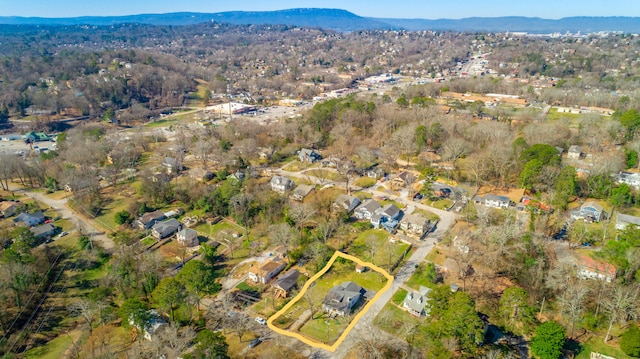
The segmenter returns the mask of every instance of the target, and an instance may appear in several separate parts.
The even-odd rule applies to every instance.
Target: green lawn
[[[426,276],[425,271],[425,262],[421,262],[418,267],[414,273],[409,279],[406,283],[407,286],[416,290],[419,290],[420,286],[432,288],[435,286]]]
[[[441,200],[433,201],[434,202],[430,203],[430,206],[436,208],[444,210],[448,209],[453,203],[451,200],[447,199],[439,199]]]
[[[359,178],[353,182],[355,186],[358,186],[363,188],[367,188],[372,186],[376,184],[377,180],[369,177],[364,176]]]
[[[435,214],[431,212],[425,210],[419,209],[415,209],[413,212],[413,214],[420,214],[425,218],[430,220],[433,221],[439,220],[439,217]]]
[[[57,359],[62,358],[67,350],[72,344],[72,338],[68,336],[62,335],[64,336],[59,336],[52,340],[47,343],[43,346],[36,347],[26,352],[24,358],[29,359],[31,358],[36,359]]]
[[[313,170],[306,171],[305,174],[309,174],[311,176],[315,177],[332,181],[342,181],[343,179],[341,175],[334,171],[332,171],[324,169],[311,169]]]
[[[370,262],[385,269],[387,269],[399,259],[409,246],[401,242],[391,243],[388,239],[390,234],[384,230],[378,229],[371,229],[361,233],[352,243],[349,249],[349,253],[365,261]],[[371,249],[373,245],[373,259]]]
[[[243,281],[244,282],[240,282],[236,287],[237,288],[244,291],[257,292],[259,292],[259,288],[254,286],[252,286]]]
[[[244,229],[241,227],[235,225],[224,220],[212,225],[205,223],[200,224],[193,228],[201,234],[209,237],[215,239],[218,237],[225,235],[224,231],[226,231],[226,234],[230,236],[235,232],[244,235]],[[238,240],[243,240],[243,238],[239,236]]]
[[[333,319],[329,319],[324,313],[318,318],[308,321],[298,330],[302,333],[314,339],[324,343],[332,343],[337,340],[349,324],[349,317],[337,317]]]
[[[120,211],[128,209],[131,204],[136,198],[130,197],[115,196],[111,202],[107,203],[105,207],[102,210],[100,215],[95,218],[97,224],[104,227],[110,231],[115,231],[120,225],[115,222],[115,214]]]
[[[374,325],[395,336],[408,339],[408,341],[412,341],[414,347],[421,348],[426,345],[426,337],[417,331],[415,335],[411,335],[411,330],[423,322],[423,320],[414,317],[397,306],[391,303],[387,303],[380,312],[374,319]]]
[[[593,337],[586,342],[581,344],[582,346],[580,353],[574,358],[579,359],[589,359],[591,352],[595,352],[620,359],[630,359],[631,357],[626,355],[619,348],[610,346],[604,343],[602,337]]]
[[[317,163],[312,164],[310,163],[303,163],[298,161],[296,157],[292,157],[293,160],[286,165],[284,169],[287,171],[292,172],[297,172],[310,168],[317,167],[320,165]]]
[[[308,290],[309,297],[314,306],[320,307],[323,299],[331,288],[347,281],[351,281],[369,290],[378,291],[382,289],[388,280],[380,273],[371,270],[361,273],[355,273],[355,263],[347,260],[343,261],[336,260],[333,264],[330,270],[321,277],[316,280]],[[334,340],[342,334],[342,324],[346,328],[351,317],[343,318],[348,322],[344,323],[324,323],[324,316],[319,310],[314,316],[321,318],[313,323],[304,325],[300,331],[313,338],[319,341],[326,341],[335,335]],[[309,309],[309,303],[306,296],[300,299],[285,313],[278,318],[274,322],[278,327],[285,328],[294,322],[305,310]],[[327,327],[335,329],[335,334],[327,335]]]
[[[408,293],[406,289],[401,288],[397,290],[392,297],[392,302],[396,304],[397,305],[401,305],[405,298]]]

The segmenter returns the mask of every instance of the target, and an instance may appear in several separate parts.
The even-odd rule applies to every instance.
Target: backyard
[[[389,270],[391,266],[397,262],[409,247],[407,244],[400,242],[392,243],[389,239],[390,234],[384,230],[376,229],[371,229],[362,233],[354,240],[349,248],[349,253],[365,261],[370,262],[385,269]]]
[[[358,305],[353,313],[344,317],[338,316],[331,318],[320,309],[323,299],[332,288],[348,281],[353,282],[369,291],[378,292],[384,288],[388,281],[386,276],[375,270],[368,270],[361,273],[355,272],[356,262],[343,258],[339,258],[333,262],[329,262],[327,271],[314,281],[310,285],[303,294],[295,298],[284,311],[279,312],[273,319],[274,324],[277,328],[288,330],[297,320],[300,328],[296,331],[313,341],[330,345],[338,340],[357,314],[368,302]],[[315,309],[312,318],[305,320],[304,316],[309,314],[309,308]],[[290,332],[296,333],[293,327]]]

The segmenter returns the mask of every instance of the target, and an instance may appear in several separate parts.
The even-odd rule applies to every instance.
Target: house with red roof
[[[617,271],[614,265],[604,262],[596,260],[588,256],[584,255],[580,255],[577,259],[578,263],[578,277],[585,279],[593,279],[604,280],[607,282],[613,281],[616,277]]]

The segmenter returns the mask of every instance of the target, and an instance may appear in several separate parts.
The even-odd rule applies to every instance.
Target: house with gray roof
[[[618,213],[616,220],[616,224],[615,228],[618,230],[623,230],[629,227],[630,226],[635,226],[639,228],[640,228],[640,217],[633,216],[620,213]]]
[[[281,176],[273,176],[270,182],[270,183],[272,190],[281,193],[287,192],[293,188],[295,184],[294,183],[291,179]]]
[[[276,292],[276,296],[280,296],[286,298],[292,289],[296,287],[298,278],[300,274],[298,270],[292,269],[280,276],[280,277],[273,285]]]
[[[419,292],[414,292],[410,291],[406,296],[403,302],[403,308],[407,310],[411,314],[417,317],[421,317],[425,315],[428,315],[429,311],[427,304],[428,295],[431,290],[432,289],[421,286]]]
[[[398,207],[391,203],[378,209],[371,217],[370,221],[374,228],[379,228],[381,227],[392,233],[398,225],[400,217],[402,216],[402,213]]]
[[[155,225],[158,222],[166,219],[165,213],[161,211],[155,211],[153,212],[149,212],[145,213],[137,219],[134,223],[139,229],[143,230],[148,229]]]
[[[311,149],[302,148],[298,153],[298,158],[300,162],[304,162],[313,163],[318,161],[322,159],[322,156],[315,151]]]
[[[21,213],[15,218],[13,220],[16,225],[23,225],[27,227],[31,227],[40,224],[44,223],[45,219],[44,215],[42,211],[38,211],[33,213],[29,213],[25,212]]]
[[[322,305],[323,310],[333,315],[345,316],[350,314],[353,309],[366,293],[366,290],[362,287],[350,281],[348,281],[332,288],[328,293],[323,300]]]
[[[34,237],[39,238],[44,238],[52,236],[55,233],[56,229],[51,223],[47,223],[38,226],[32,227],[29,230],[33,233]]]
[[[347,213],[351,213],[360,203],[360,201],[357,197],[345,194],[340,194],[337,198],[334,203],[334,207],[338,209],[343,209],[347,211]]]
[[[152,236],[159,240],[172,236],[176,233],[182,228],[182,224],[178,220],[174,219],[168,219],[170,220],[163,221],[155,224],[152,228]]]
[[[315,190],[315,186],[301,184],[296,187],[291,196],[291,198],[297,201],[303,201],[309,194]]]
[[[380,203],[373,199],[367,199],[359,206],[358,206],[354,212],[355,217],[360,220],[370,220],[372,216],[377,210],[381,208]]]
[[[575,219],[583,219],[586,221],[600,222],[608,216],[602,205],[593,201],[588,201],[583,204],[580,208],[573,211],[571,216]]]

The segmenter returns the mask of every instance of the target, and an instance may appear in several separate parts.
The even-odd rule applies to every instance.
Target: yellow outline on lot
[[[392,285],[394,278],[383,269],[376,266],[371,263],[365,262],[356,257],[337,251],[336,251],[324,268],[307,281],[298,295],[290,301],[279,311],[270,317],[267,321],[268,326],[274,331],[280,334],[293,337],[313,347],[323,349],[334,352],[338,346],[342,343],[348,334],[354,327],[358,321],[380,297],[385,291],[389,290]],[[375,296],[367,303],[363,309],[359,311],[342,334],[332,346],[317,342],[305,337],[300,334],[278,328],[272,323],[275,319],[287,311],[302,298],[309,287],[313,283],[329,270],[338,256],[350,260],[362,266],[365,266],[383,275],[387,278],[387,282],[383,288],[377,292]]]

